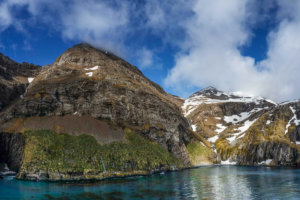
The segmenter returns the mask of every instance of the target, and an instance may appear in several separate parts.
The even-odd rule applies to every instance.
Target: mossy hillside
[[[149,171],[162,169],[167,170],[173,167],[183,167],[180,161],[156,143],[149,141],[127,129],[126,130],[126,142],[116,142],[104,145],[100,145],[92,136],[87,135],[73,136],[66,134],[59,134],[46,130],[28,130],[24,132],[26,142],[24,150],[24,155],[21,172],[36,172],[40,171],[65,173],[70,174],[96,174],[104,171],[101,160],[103,160],[107,172],[112,172],[119,171],[128,172],[138,170]]]
[[[240,139],[235,143],[231,144],[226,139],[230,130],[235,128],[234,126],[227,128],[223,133],[219,140],[216,141],[216,147],[217,151],[221,154],[221,159],[226,160],[229,158],[233,158],[237,156],[242,157],[247,155],[249,150],[250,144],[256,146],[268,142],[276,142],[283,143],[295,148],[297,146],[291,142],[289,138],[289,134],[295,129],[295,125],[296,124],[292,123],[288,130],[288,132],[286,135],[285,132],[286,126],[290,117],[292,117],[290,112],[286,113],[280,113],[280,117],[278,113],[276,113],[272,116],[273,118],[272,122],[268,124],[266,123],[270,117],[270,113],[266,113],[261,116],[246,132],[245,136]]]
[[[205,146],[204,145],[204,144],[198,141],[191,141],[187,146],[188,153],[189,153],[192,164],[197,166],[198,165],[208,164],[212,164],[216,163],[216,156],[215,152],[211,149]]]
[[[286,128],[289,118],[292,117],[289,112],[285,114],[281,113],[281,116],[275,116],[275,120],[268,124],[266,123],[269,118],[269,113],[267,113],[263,115],[248,129],[247,134],[243,138],[243,142],[246,143],[258,144],[263,142],[276,141],[283,143],[291,144],[289,137],[289,133],[295,128],[294,123],[289,127],[287,135],[285,133]]]
[[[193,131],[192,129],[188,129],[188,130],[193,137],[194,135],[194,138],[198,140],[199,141],[200,141],[206,146],[209,148],[211,148],[211,143],[208,141],[197,132]]]

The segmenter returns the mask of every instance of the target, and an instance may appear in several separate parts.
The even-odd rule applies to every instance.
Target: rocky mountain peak
[[[86,43],[81,43],[67,50],[56,59],[55,62],[50,65],[44,67],[41,73],[34,79],[33,83],[30,84],[29,89],[33,87],[35,84],[39,84],[39,81],[48,81],[52,82],[65,80],[65,81],[77,79],[77,80],[84,79],[91,79],[98,80],[109,79],[117,85],[129,85],[128,80],[131,80],[131,82],[140,82],[136,89],[143,85],[151,86],[151,89],[155,88],[159,93],[165,93],[163,89],[157,84],[153,82],[144,76],[142,72],[136,67],[127,62],[121,58],[105,50],[100,49]]]
[[[125,62],[124,60],[117,56],[109,52],[109,51],[98,48],[95,47],[87,43],[82,43],[75,45],[71,48],[70,48],[57,58],[54,64],[60,65],[68,63],[69,64],[73,64],[86,66],[90,66],[109,60],[117,60]]]
[[[130,64],[121,58],[106,50],[98,48],[86,43],[80,43],[67,50],[56,59],[54,63],[49,68],[57,68],[54,70],[59,71],[59,67],[61,69],[66,67],[70,70],[83,70],[90,68],[92,68],[96,66],[108,69],[112,72],[116,70],[119,71],[124,69],[128,71],[128,70],[136,74],[143,76],[142,72],[136,67]],[[162,89],[157,85],[156,88]]]
[[[193,97],[200,96],[205,97],[212,98],[216,99],[223,98],[226,96],[224,92],[217,89],[214,87],[211,86],[207,87],[197,92],[196,92],[190,96],[190,98]]]
[[[274,101],[258,96],[249,95],[239,91],[235,92],[225,92],[217,89],[211,86],[208,87],[203,89],[191,95],[186,101],[190,102],[190,101],[209,104],[214,103],[235,102],[242,102],[249,103],[253,102],[257,104],[260,104],[264,102],[267,102],[271,104],[276,105]]]

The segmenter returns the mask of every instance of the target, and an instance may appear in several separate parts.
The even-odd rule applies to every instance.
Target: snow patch
[[[244,132],[248,130],[257,119],[256,119],[252,121],[248,120],[245,122],[243,123],[245,124],[237,129],[241,132]]]
[[[256,119],[252,121],[248,120],[244,122],[243,126],[240,127],[236,130],[239,131],[232,134],[234,136],[227,138],[226,138],[231,144],[235,139],[239,138],[243,138],[245,136],[245,132],[252,126],[257,119]]]
[[[29,77],[28,78],[28,82],[31,83],[34,79],[35,78]]]
[[[236,165],[236,162],[230,162],[229,159],[225,161],[222,161],[221,159],[221,165]]]
[[[212,143],[214,143],[219,139],[219,135],[215,135],[215,136],[209,138],[206,140]]]
[[[94,66],[96,67],[89,68],[85,68],[85,70],[89,71],[90,70],[94,71],[98,69],[100,67],[98,66]]]
[[[291,105],[290,108],[294,115],[293,118],[294,118],[294,122],[296,125],[297,127],[300,123],[300,120],[298,119],[297,118],[296,111]]]
[[[221,124],[216,124],[217,128],[217,129],[214,130],[217,132],[217,135],[214,136],[209,138],[208,139],[209,142],[214,143],[219,139],[219,134],[224,131],[227,127]]]
[[[196,131],[196,127],[197,129],[196,125],[191,125],[192,130],[195,131]]]
[[[289,107],[293,114],[293,116],[289,121],[286,126],[285,130],[285,134],[289,133],[288,132],[288,128],[292,125],[291,124],[293,121],[297,127],[300,123],[300,120],[297,119],[296,110],[291,106]]]
[[[91,77],[93,76],[93,72],[84,73],[88,76]]]
[[[268,120],[267,119],[266,125],[268,125],[273,121]]]
[[[272,159],[268,159],[264,161],[258,163],[258,165],[270,165],[272,161]]]
[[[215,131],[219,134],[220,133],[224,131],[227,127],[221,124],[216,124],[217,128]]]
[[[277,105],[279,104],[269,99],[265,99],[266,101],[275,105]]]
[[[251,115],[264,109],[268,109],[268,107],[263,107],[265,108],[256,108],[248,112],[243,112],[238,115],[226,116],[224,116],[224,120],[226,123],[230,123],[235,124],[240,122],[246,119],[251,116]]]

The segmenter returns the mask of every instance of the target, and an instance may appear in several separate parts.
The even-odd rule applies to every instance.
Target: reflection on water
[[[0,199],[98,199],[223,199],[300,199],[300,170],[296,169],[277,168],[222,166],[210,166],[178,172],[159,174],[146,177],[134,177],[116,180],[111,180],[95,183],[53,183],[39,182],[19,181],[7,176],[4,180],[0,180]]]
[[[247,178],[239,175],[239,168],[233,167],[232,166],[228,167],[224,166],[225,167],[219,167],[201,168],[201,170],[192,170],[190,174],[190,178],[191,186],[193,192],[192,196],[196,199],[222,199],[246,199],[251,198],[252,195]]]

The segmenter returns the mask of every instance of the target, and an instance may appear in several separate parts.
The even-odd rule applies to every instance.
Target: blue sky
[[[71,1],[63,0],[59,1],[41,0],[1,0],[0,5],[0,52],[19,62],[28,62],[41,65],[51,64],[57,57],[67,49],[80,42],[87,42],[97,47],[108,49],[141,69],[146,76],[161,85],[170,93],[185,97],[202,88],[211,85],[225,91],[240,91],[252,95],[259,95],[279,101],[300,98],[300,87],[297,83],[300,72],[300,36],[300,4],[291,0],[282,1],[276,0],[231,0],[227,1],[217,0],[167,0],[163,1],[155,0],[135,0],[113,1],[103,0]]]

